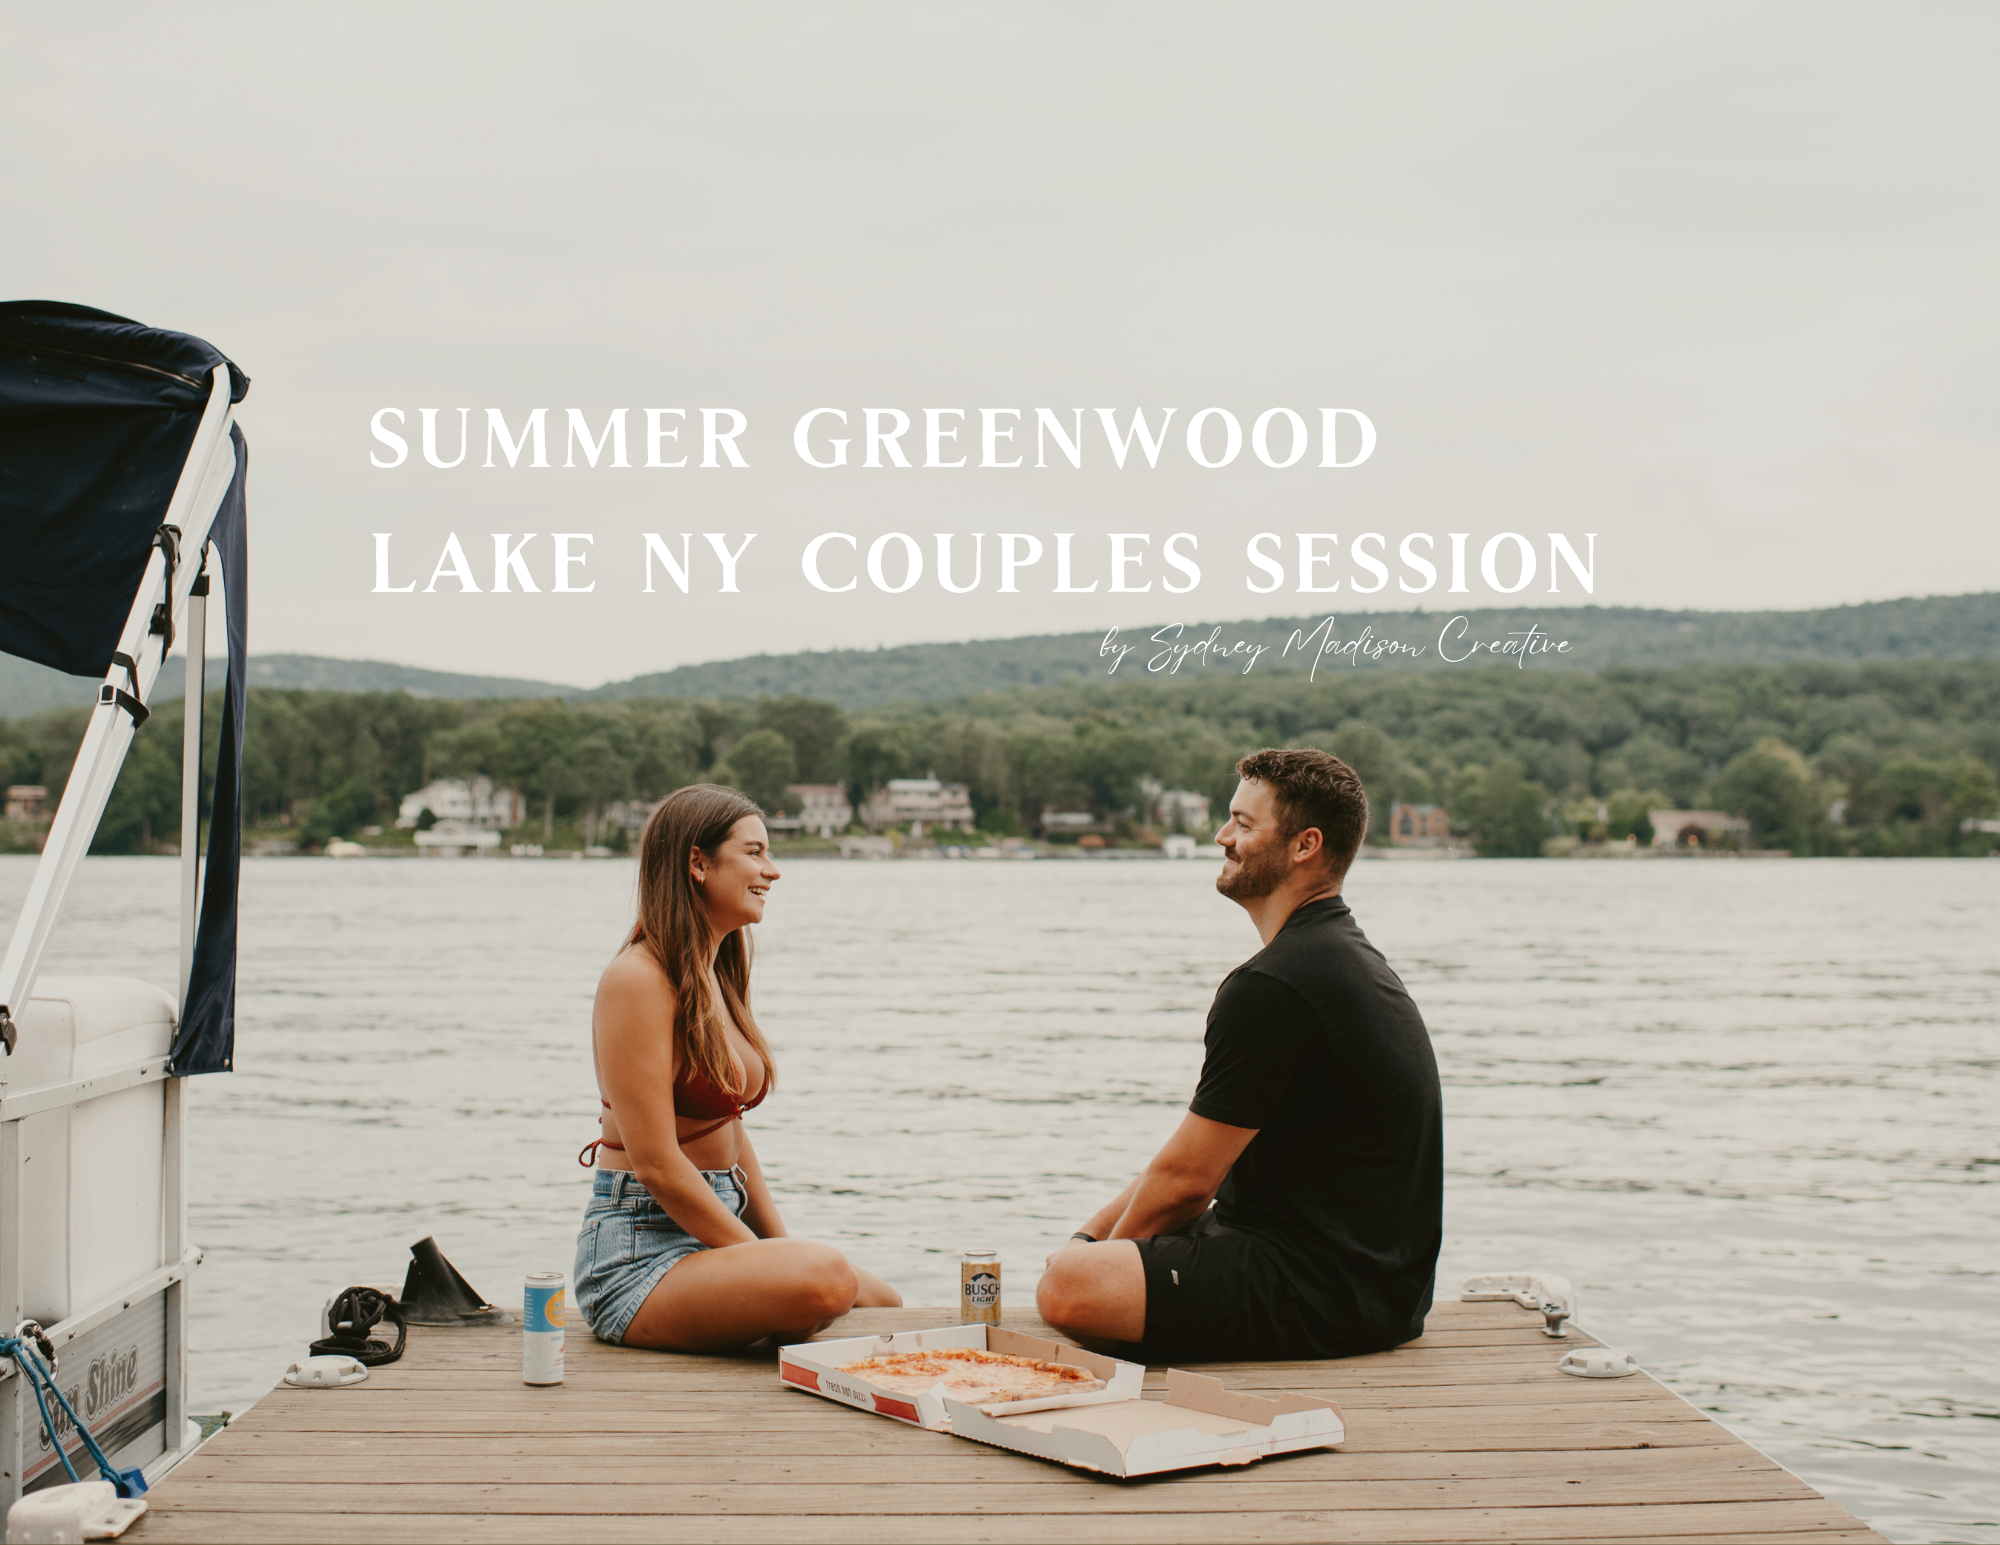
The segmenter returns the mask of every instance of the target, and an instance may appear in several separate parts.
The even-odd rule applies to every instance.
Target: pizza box
[[[945,1401],[952,1434],[1080,1468],[1126,1478],[1213,1465],[1241,1465],[1269,1455],[1339,1444],[1345,1436],[1341,1408],[1330,1402],[1289,1393],[1273,1399],[1228,1391],[1217,1378],[1169,1369],[1166,1400],[1127,1399],[1095,1403],[1084,1409],[1020,1413]]]
[[[1100,1403],[1134,1401],[1143,1386],[1144,1367],[997,1326],[967,1324],[789,1345],[780,1348],[779,1371],[783,1383],[853,1406],[938,1431],[952,1431],[945,1399],[934,1390],[915,1396],[878,1388],[862,1377],[841,1372],[841,1364],[897,1353],[965,1347],[1080,1366],[1107,1383],[1103,1390],[976,1407],[950,1402],[961,1410],[1014,1415]]]

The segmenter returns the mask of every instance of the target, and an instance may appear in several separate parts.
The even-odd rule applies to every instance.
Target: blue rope
[[[58,1458],[71,1482],[75,1483],[80,1479],[66,1452],[55,1436],[55,1430],[39,1379],[29,1374],[29,1384],[36,1399],[44,1427],[55,1447]],[[21,1359],[22,1343],[13,1338],[0,1339],[0,1350],[14,1354],[18,1363]]]
[[[75,1483],[79,1478],[58,1434],[44,1394],[44,1389],[55,1397],[96,1464],[103,1479],[111,1483],[120,1497],[134,1497],[148,1490],[142,1469],[136,1468],[121,1470],[114,1467],[96,1440],[54,1380],[51,1369],[43,1364],[35,1349],[26,1338],[0,1335],[0,1355],[12,1356],[33,1389],[45,1431],[70,1481]]]

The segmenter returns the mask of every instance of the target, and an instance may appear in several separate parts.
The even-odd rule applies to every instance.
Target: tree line
[[[1650,840],[1650,808],[1718,808],[1746,817],[1753,845],[1805,854],[1942,855],[1989,852],[1995,837],[1964,825],[2000,814],[2000,662],[1881,661],[1855,664],[1707,665],[1552,673],[1497,668],[1416,674],[1344,671],[1319,679],[1208,674],[1164,693],[1155,685],[1097,681],[849,711],[817,698],[451,701],[382,694],[252,689],[245,749],[245,820],[253,827],[286,826],[307,846],[392,820],[402,796],[437,777],[486,775],[521,790],[543,834],[577,825],[615,799],[655,799],[692,780],[729,782],[774,811],[792,782],[843,784],[855,800],[891,777],[931,775],[968,785],[982,830],[1032,834],[1049,808],[1089,807],[1107,821],[1139,825],[1146,781],[1228,800],[1236,758],[1261,745],[1317,745],[1352,762],[1369,789],[1380,840],[1392,801],[1446,805],[1455,828],[1486,855],[1539,855],[1552,840]],[[178,836],[180,704],[167,703],[140,729],[99,833],[97,851],[144,852]],[[0,773],[10,783],[61,785],[88,710],[59,709],[0,723]],[[220,694],[212,694],[207,728],[212,762]]]
[[[1472,638],[1497,639],[1532,625],[1573,645],[1572,653],[1545,663],[1568,672],[1635,664],[1665,667],[1700,661],[1769,664],[1806,660],[1923,659],[1990,659],[2000,657],[2000,592],[1973,595],[1898,599],[1803,612],[1697,612],[1599,606],[1546,608],[1533,604],[1479,608],[1466,613]],[[982,693],[1090,680],[1103,673],[1098,632],[750,656],[680,667],[574,694],[585,698],[818,696],[838,701],[851,710],[917,700],[952,701]],[[1451,612],[1340,610],[1337,632],[1351,639],[1367,628],[1376,636],[1429,646],[1422,657],[1397,661],[1397,672],[1458,671],[1434,647]],[[1222,622],[1224,637],[1264,643],[1273,651],[1258,667],[1260,673],[1299,673],[1309,668],[1314,652],[1283,654],[1292,631],[1311,632],[1325,615]],[[1159,647],[1147,642],[1152,626],[1124,630],[1121,641],[1142,646],[1136,665]],[[1184,679],[1161,674],[1150,678],[1165,694],[1179,692]],[[1189,623],[1180,639],[1205,635],[1212,623]]]

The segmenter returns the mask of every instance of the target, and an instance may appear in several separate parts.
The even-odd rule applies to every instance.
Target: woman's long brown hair
[[[724,1091],[735,1089],[736,1075],[727,1034],[715,1004],[707,968],[713,948],[714,974],[735,1025],[764,1062],[767,1087],[775,1085],[775,1060],[750,1011],[749,978],[752,950],[747,928],[730,931],[716,949],[702,898],[690,874],[690,858],[697,847],[712,860],[736,823],[746,816],[762,816],[760,807],[739,792],[713,784],[695,784],[676,790],[655,810],[641,838],[638,909],[639,941],[661,965],[677,992],[675,1031],[684,1063]],[[735,1090],[740,1101],[754,1091]]]

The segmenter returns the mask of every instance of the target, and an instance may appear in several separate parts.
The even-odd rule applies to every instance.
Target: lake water
[[[1445,1082],[1448,1156],[1442,1295],[1473,1271],[1539,1268],[1577,1282],[1585,1326],[1894,1539],[2000,1540],[2000,862],[1367,862],[1348,883],[1356,916],[1408,982],[1432,1029]],[[245,863],[238,1072],[193,1081],[193,1230],[208,1253],[194,1296],[194,1410],[241,1409],[305,1348],[326,1294],[350,1283],[400,1280],[410,1242],[430,1234],[478,1288],[504,1300],[527,1269],[568,1268],[587,1181],[573,1156],[596,1129],[587,1024],[595,978],[631,920],[632,865],[612,862],[262,859]],[[1043,1255],[1142,1164],[1180,1116],[1199,1064],[1203,1014],[1217,982],[1257,941],[1200,863],[789,862],[760,935],[755,1003],[780,1060],[782,1088],[752,1119],[758,1149],[792,1231],[835,1240],[918,1303],[952,1303],[962,1248],[999,1248],[1010,1302],[1028,1302]],[[170,985],[175,951],[173,860],[90,859],[74,889],[47,969],[117,971]],[[34,861],[0,857],[0,922],[17,913]]]

